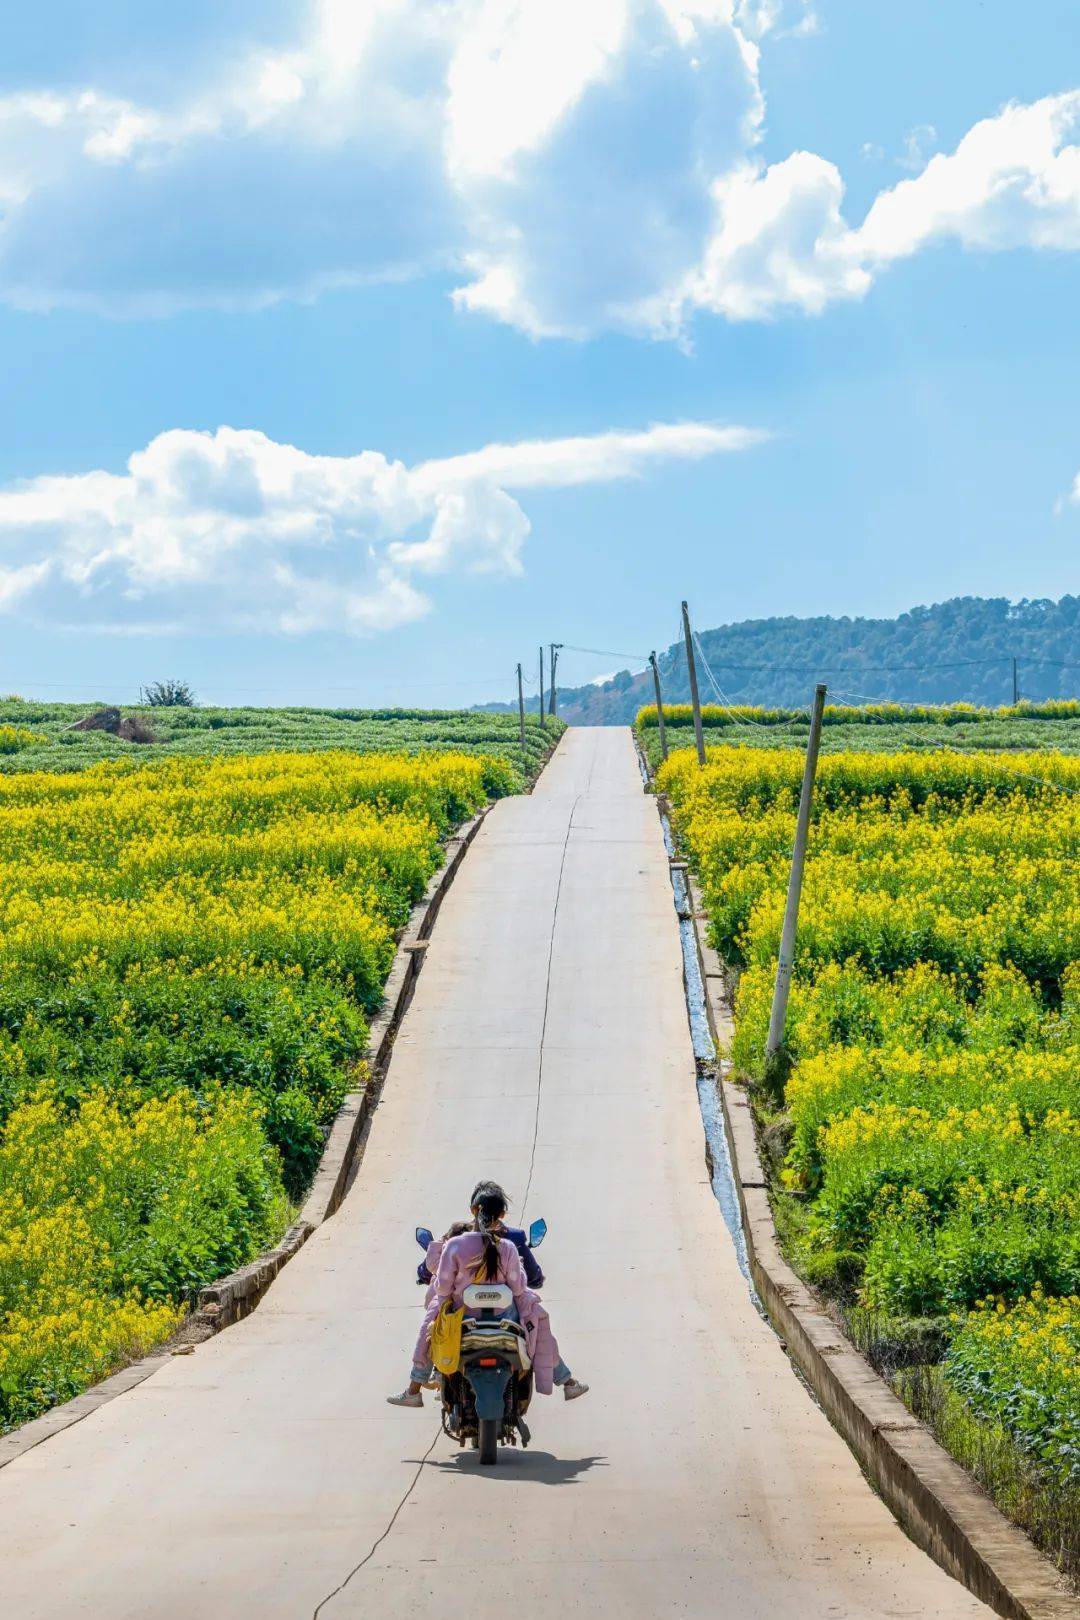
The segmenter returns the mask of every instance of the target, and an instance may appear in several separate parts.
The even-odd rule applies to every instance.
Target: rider
[[[462,1306],[465,1287],[481,1278],[504,1281],[510,1288],[515,1302],[510,1313],[519,1321],[526,1315],[540,1321],[548,1334],[546,1313],[535,1294],[529,1289],[517,1248],[504,1233],[502,1222],[508,1202],[504,1191],[494,1182],[480,1182],[471,1198],[472,1227],[460,1235],[449,1237],[442,1247],[437,1276],[428,1296],[426,1311],[415,1353],[410,1382],[405,1392],[386,1398],[391,1405],[416,1408],[423,1406],[421,1388],[431,1378],[430,1341],[432,1328],[441,1305],[451,1299],[456,1308]],[[551,1345],[555,1361],[552,1382],[562,1387],[568,1402],[585,1394],[590,1386],[574,1378],[560,1355],[552,1336]]]
[[[517,1249],[525,1274],[527,1284],[530,1289],[538,1290],[544,1286],[544,1273],[529,1244],[528,1235],[524,1229],[507,1227],[501,1219],[497,1224],[498,1236],[508,1238]],[[444,1235],[442,1240],[436,1240],[430,1245],[427,1253],[417,1268],[417,1281],[423,1285],[431,1285],[444,1244],[450,1238],[459,1235],[470,1228],[470,1222],[454,1222]],[[486,1184],[481,1182],[473,1191],[470,1201],[470,1208],[477,1195]]]

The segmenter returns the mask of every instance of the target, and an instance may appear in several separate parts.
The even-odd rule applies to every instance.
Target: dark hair
[[[473,1229],[471,1223],[466,1221],[454,1221],[444,1235],[444,1242],[468,1232]]]
[[[482,1261],[486,1271],[486,1280],[495,1281],[498,1275],[499,1261],[499,1240],[494,1230],[508,1208],[508,1199],[502,1188],[492,1181],[481,1181],[475,1187],[470,1199],[470,1208],[475,1211],[476,1230],[481,1234],[484,1243]]]

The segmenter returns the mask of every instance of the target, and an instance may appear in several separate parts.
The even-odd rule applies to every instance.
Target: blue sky
[[[513,666],[543,638],[637,653],[672,641],[682,594],[702,626],[776,613],[886,614],[960,593],[1050,597],[1078,589],[1077,271],[1080,266],[1080,27],[1074,4],[910,3],[901,10],[851,1],[561,0],[273,4],[223,0],[176,9],[105,0],[92,11],[50,0],[10,22],[0,81],[0,333],[7,383],[0,409],[0,688],[38,695],[131,697],[141,681],[178,672],[216,701],[450,704],[510,695]],[[617,660],[566,655],[568,682],[607,672]]]

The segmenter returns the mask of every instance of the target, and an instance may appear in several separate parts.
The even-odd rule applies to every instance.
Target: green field
[[[878,704],[861,708],[827,707],[822,736],[822,752],[866,752],[950,749],[963,751],[988,750],[1080,752],[1080,703],[1019,704],[1016,708],[978,709],[963,704],[939,708]],[[705,705],[702,711],[706,745],[805,749],[809,727],[809,711],[746,709]],[[668,751],[695,746],[689,705],[665,705]],[[653,707],[641,709],[634,727],[653,769],[660,763],[659,732]]]
[[[142,764],[168,757],[343,750],[358,752],[395,752],[454,751],[503,756],[517,771],[522,769],[518,715],[477,712],[388,709],[123,707],[124,716],[137,716],[148,724],[157,740],[151,744],[130,743],[103,731],[73,731],[71,726],[103,705],[9,700],[0,701],[0,773],[36,770],[77,770],[107,759],[122,759]],[[534,713],[526,716],[526,773],[530,781],[536,775],[549,747],[565,728],[561,721],[548,717],[544,728]]]
[[[364,1082],[369,1017],[379,1007],[398,932],[442,859],[443,840],[482,805],[530,784],[564,725],[528,718],[523,756],[517,716],[409,711],[163,708],[134,710],[157,740],[141,743],[70,727],[99,706],[8,701],[0,706],[0,1431],[27,1420],[170,1335],[201,1287],[275,1243],[302,1200],[342,1097]]]
[[[1055,712],[883,719],[880,709],[828,715],[816,784],[784,1050],[768,1065],[765,1050],[802,768],[787,715],[714,716],[705,768],[699,768],[685,723],[671,728],[681,746],[657,772],[678,842],[700,882],[711,942],[725,963],[734,1002],[733,1075],[749,1087],[783,1249],[798,1272],[823,1295],[876,1367],[1036,1542],[1080,1582],[1080,799],[1077,718]],[[657,727],[637,731],[655,759]]]

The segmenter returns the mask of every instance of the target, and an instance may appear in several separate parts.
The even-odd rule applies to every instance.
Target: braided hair
[[[499,1265],[499,1238],[496,1230],[508,1206],[507,1196],[499,1185],[491,1181],[480,1181],[474,1189],[470,1199],[470,1208],[474,1211],[475,1228],[483,1238],[483,1250],[481,1264],[486,1270],[486,1281],[497,1281]]]

